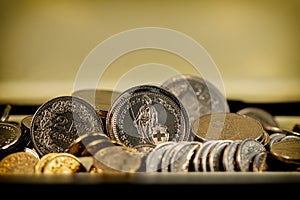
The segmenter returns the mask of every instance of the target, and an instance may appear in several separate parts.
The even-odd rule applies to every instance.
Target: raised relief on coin
[[[4,157],[0,162],[0,174],[34,174],[35,172],[35,165],[38,163],[39,159],[39,158],[30,153],[26,152],[14,152]]]
[[[0,122],[0,159],[7,154],[14,150],[20,142],[21,138],[21,129],[19,126],[5,122]]]
[[[80,159],[73,155],[68,153],[60,152],[62,153],[51,153],[46,157],[42,157],[43,161],[42,164],[39,164],[39,169],[36,168],[36,173],[49,174],[71,174],[81,172],[86,172],[86,169],[83,164],[82,164]]]
[[[169,141],[179,141],[188,140],[190,132],[190,128],[187,114],[183,106],[175,96],[169,92],[159,87],[150,85],[142,85],[140,86],[132,87],[125,91],[115,100],[108,113],[107,120],[107,130],[110,137],[125,144],[126,146],[133,147],[142,144],[151,144],[155,145]]]
[[[253,161],[253,158],[258,154],[266,151],[265,147],[259,142],[256,140],[252,138],[248,138],[248,139],[243,140],[237,149],[236,159],[240,171],[245,172],[249,171],[251,170],[250,166]]]
[[[243,140],[247,138],[252,138],[260,140],[264,137],[265,132],[260,122],[257,120],[247,116],[234,113],[213,113],[211,114],[207,114],[202,116],[193,123],[192,129],[196,136],[197,137],[201,138],[201,140]]]
[[[190,125],[197,119],[201,116],[206,114],[224,112],[228,112],[230,111],[228,103],[224,95],[220,92],[218,88],[210,82],[201,77],[195,75],[185,74],[181,74],[172,77],[164,82],[161,86],[171,92],[180,100],[187,111],[189,117]]]
[[[30,133],[33,144],[38,153],[42,156],[48,153],[55,152],[59,153],[65,151],[75,139],[82,135],[87,133],[98,132],[103,132],[103,124],[99,116],[95,110],[90,104],[83,100],[79,98],[70,96],[61,96],[52,99],[46,102],[37,109],[33,116]]]

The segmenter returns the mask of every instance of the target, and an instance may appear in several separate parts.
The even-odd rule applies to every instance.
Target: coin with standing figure
[[[155,145],[169,141],[173,141],[175,142],[187,140],[189,139],[190,129],[188,118],[186,111],[178,99],[171,93],[157,86],[151,85],[140,85],[128,89],[118,96],[108,111],[107,122],[107,128],[108,134],[111,138],[123,143],[127,146],[132,147],[142,144],[151,144]]]

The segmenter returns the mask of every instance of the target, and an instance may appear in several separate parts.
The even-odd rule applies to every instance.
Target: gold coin
[[[78,172],[86,172],[86,170],[85,168],[79,159],[75,156],[69,153],[55,153],[57,154],[53,154],[46,159],[46,162],[44,162],[42,172],[44,174],[72,174]]]
[[[33,174],[35,171],[35,166],[37,162],[38,164],[39,159],[37,157],[30,153],[26,152],[14,152],[16,153],[12,153],[3,158],[0,162],[0,174]]]
[[[289,163],[300,164],[300,140],[285,140],[274,143],[270,148],[270,153],[276,158],[281,161]]]
[[[204,141],[207,140],[243,140],[249,138],[260,140],[264,137],[264,131],[263,127],[259,121],[253,118],[235,113],[214,113],[210,114],[207,114],[200,117],[192,123],[192,131],[194,132],[195,136]]]

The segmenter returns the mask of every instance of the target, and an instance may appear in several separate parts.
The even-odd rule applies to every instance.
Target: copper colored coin
[[[289,163],[291,163],[300,164],[300,140],[285,140],[274,143],[270,148],[270,151],[271,155],[272,155],[279,160]]]

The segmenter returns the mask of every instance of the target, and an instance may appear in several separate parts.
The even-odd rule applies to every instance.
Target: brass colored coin
[[[198,137],[202,140],[243,140],[248,138],[259,139],[263,137],[265,132],[261,124],[258,120],[252,118],[245,115],[241,115],[236,113],[213,113],[211,114],[203,115],[194,122],[192,127],[193,131],[196,135]]]
[[[285,140],[274,143],[270,148],[270,151],[271,155],[272,155],[279,160],[289,163],[291,163],[300,164],[300,140]]]
[[[141,159],[140,154],[129,151],[125,148],[120,146],[111,146],[99,150],[99,151],[94,154],[94,166],[99,169],[102,169],[104,173],[106,172],[110,173],[111,172],[127,172],[131,173],[135,172],[140,168],[141,164]]]
[[[92,142],[96,140],[103,139],[109,140],[107,139],[109,139],[107,135],[103,132],[94,132],[92,133],[87,133],[83,135],[80,136],[72,142],[66,150],[65,152],[68,153],[70,153],[76,156],[80,156],[84,150],[85,150],[87,145],[88,145]]]
[[[80,156],[92,156],[100,150],[104,148],[106,148],[112,146],[117,146],[109,140],[107,139],[97,139],[99,140],[95,140],[89,143],[86,147],[82,152]]]
[[[45,166],[49,159],[50,161],[51,157],[53,157],[58,153],[49,153],[47,154],[46,154],[40,158],[40,159],[35,166],[35,173],[38,174],[42,174]]]
[[[75,156],[71,154],[67,153],[56,153],[49,157],[48,158],[46,162],[44,164],[42,172],[44,174],[71,174],[79,172],[85,172],[86,170],[85,168],[79,159]]]
[[[34,174],[35,170],[35,166],[39,160],[37,157],[30,153],[26,152],[14,152],[16,153],[12,153],[3,158],[0,162],[0,174]]]

